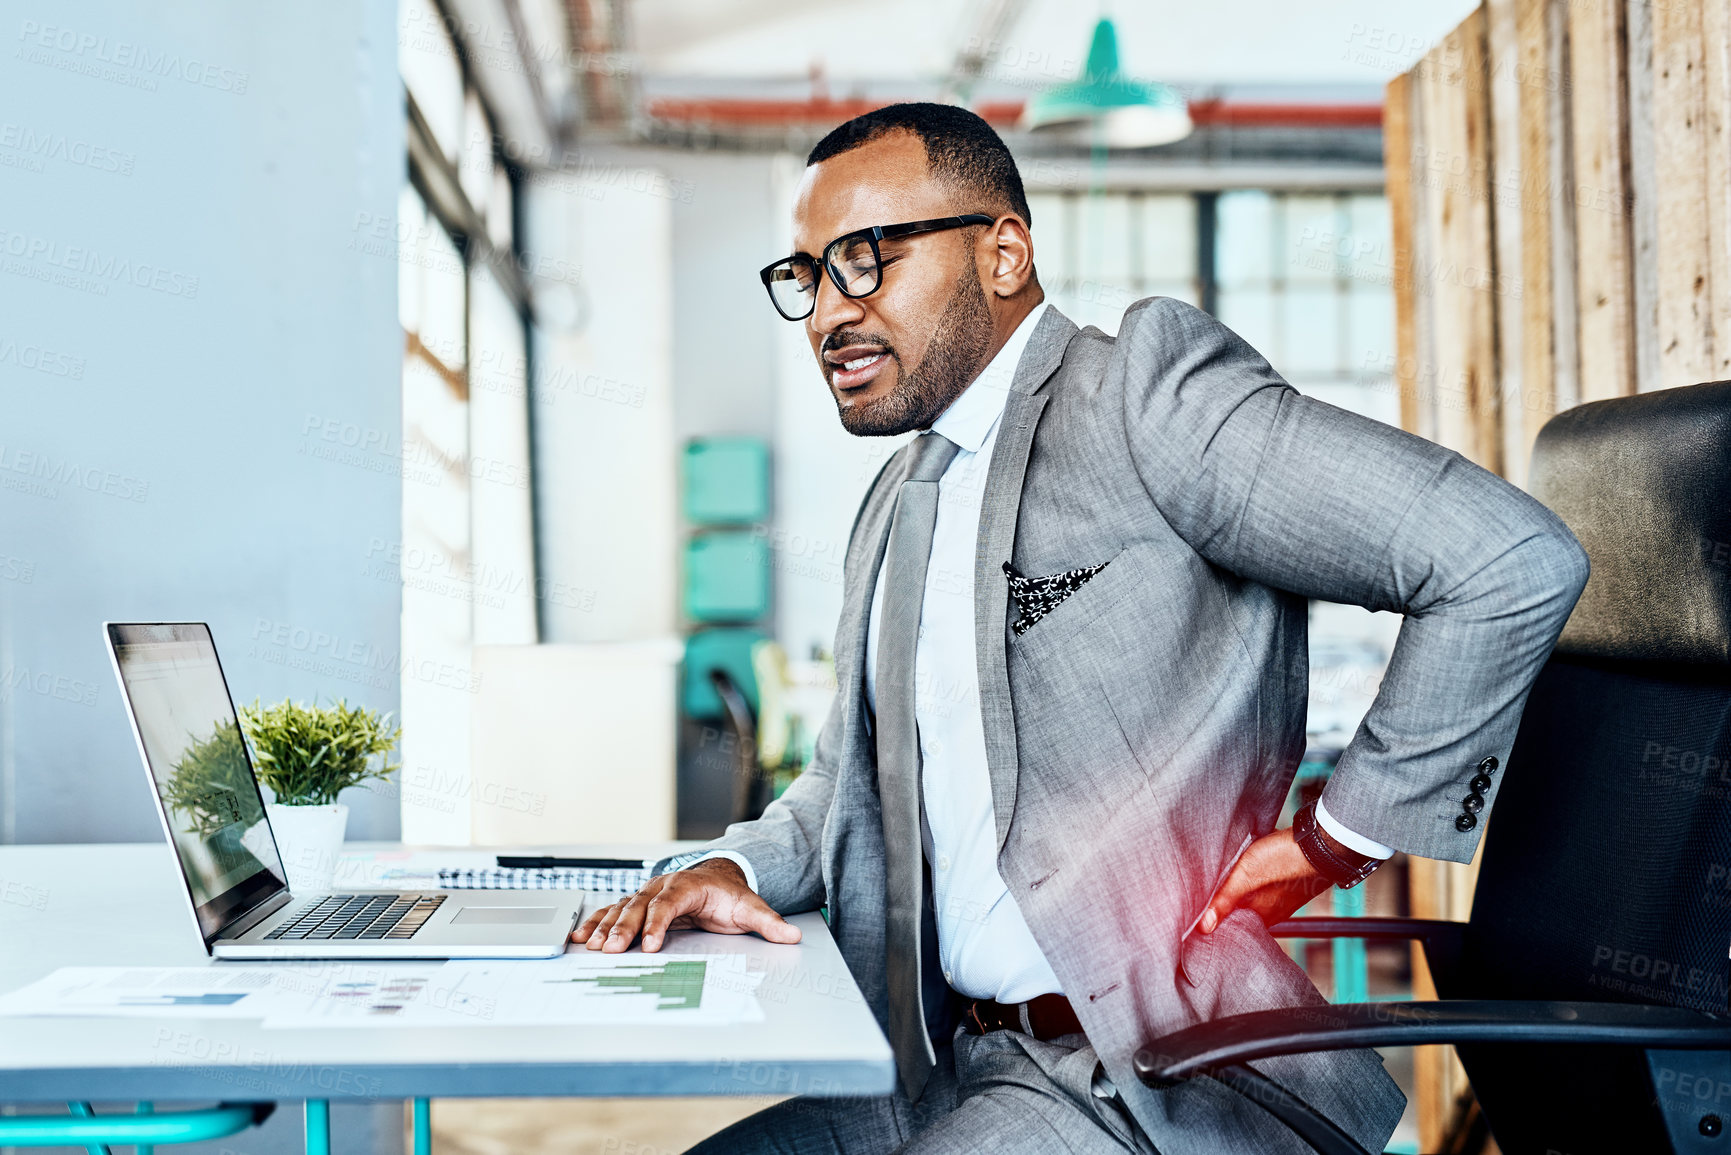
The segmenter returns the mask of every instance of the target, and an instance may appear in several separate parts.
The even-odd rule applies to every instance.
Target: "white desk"
[[[745,1095],[884,1095],[894,1086],[892,1052],[858,991],[820,915],[795,916],[804,941],[792,946],[769,944],[756,937],[674,932],[667,940],[671,951],[745,954],[766,975],[758,989],[765,1021],[735,1026],[527,1027],[263,1029],[258,1022],[220,1019],[16,1018],[0,1019],[0,1101],[368,1099],[480,1096]],[[0,991],[10,991],[69,965],[259,965],[208,960],[193,931],[166,844],[0,847]],[[619,855],[619,847],[566,847],[559,854]]]

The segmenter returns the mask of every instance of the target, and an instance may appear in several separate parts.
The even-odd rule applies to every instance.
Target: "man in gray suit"
[[[1265,930],[1330,885],[1353,885],[1395,850],[1464,863],[1473,855],[1529,688],[1586,580],[1586,557],[1558,518],[1511,486],[1434,444],[1299,395],[1249,346],[1205,313],[1167,298],[1132,305],[1116,339],[1076,326],[1042,301],[1021,181],[1002,141],[971,112],[920,104],[890,106],[841,126],[812,151],[794,211],[795,255],[762,270],[775,308],[804,326],[849,432],[870,437],[919,431],[870,486],[851,534],[836,647],[837,694],[810,767],[759,820],[733,825],[704,859],[587,918],[574,937],[597,950],[658,949],[673,926],[798,939],[779,914],[827,906],[831,931],[897,1055],[898,1091],[876,1101],[788,1100],[711,1138],[704,1151],[1308,1151],[1256,1105],[1205,1079],[1158,1091],[1137,1082],[1130,1058],[1143,1041],[1206,1019],[1323,999]],[[1289,829],[1275,828],[1305,741],[1308,597],[1406,615],[1381,691],[1322,795]],[[1397,1123],[1404,1101],[1373,1051],[1271,1058],[1256,1066],[1376,1151]]]

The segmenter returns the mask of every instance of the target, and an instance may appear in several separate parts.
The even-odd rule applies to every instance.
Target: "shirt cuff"
[[[706,853],[691,862],[681,865],[679,869],[689,869],[705,861],[718,858],[722,858],[732,862],[741,869],[748,887],[755,893],[759,892],[754,870],[748,860],[742,855],[734,851],[726,850],[715,850]]]
[[[1392,848],[1352,831],[1329,815],[1322,800],[1318,798],[1315,809],[1316,819],[1325,832],[1341,844],[1358,853],[1372,857],[1386,860],[1396,852]]]

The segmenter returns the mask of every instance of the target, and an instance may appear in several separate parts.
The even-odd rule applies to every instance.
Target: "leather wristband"
[[[1349,889],[1360,884],[1383,863],[1383,859],[1360,854],[1345,847],[1336,847],[1325,835],[1316,818],[1314,801],[1301,808],[1294,817],[1293,832],[1295,841],[1306,859],[1317,872],[1341,889]]]

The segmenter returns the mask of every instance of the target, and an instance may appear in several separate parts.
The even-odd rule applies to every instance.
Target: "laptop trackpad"
[[[550,921],[556,913],[556,907],[466,906],[458,911],[453,918],[453,924],[519,925],[544,923]]]

